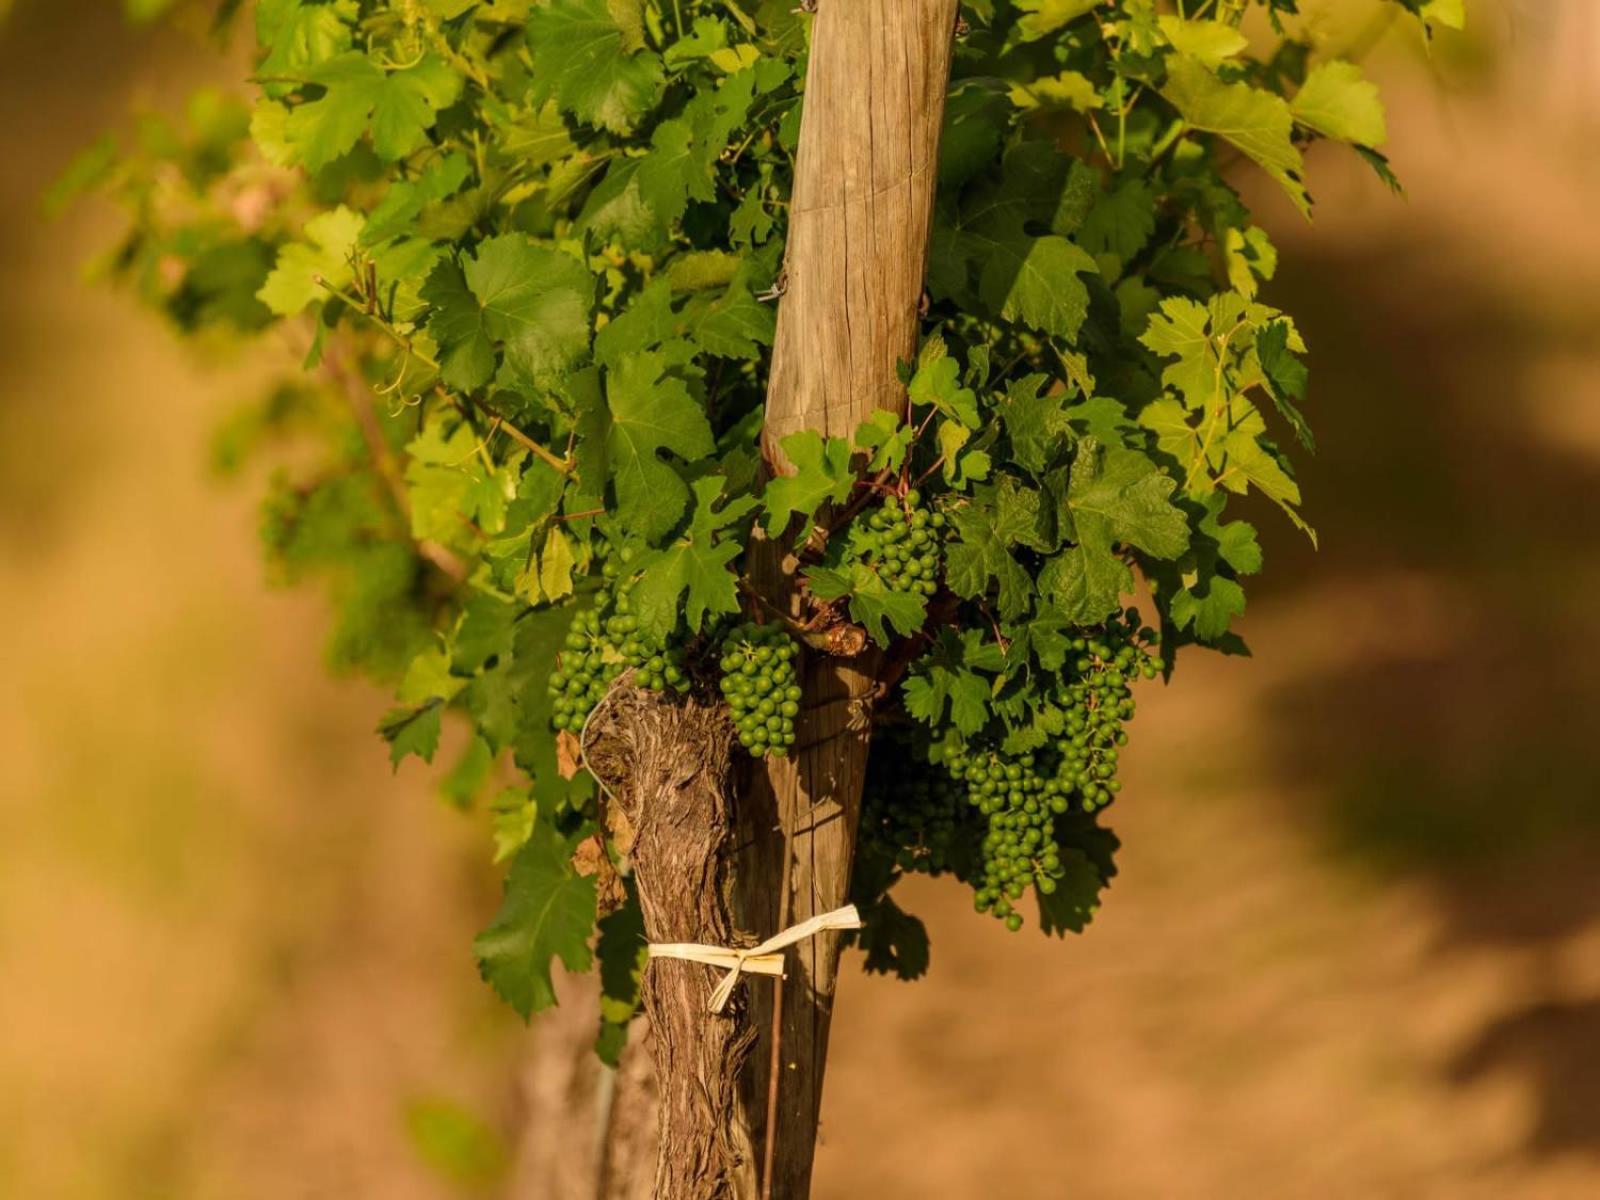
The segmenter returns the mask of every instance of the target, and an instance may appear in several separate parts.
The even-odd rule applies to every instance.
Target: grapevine
[[[437,758],[448,719],[468,733],[451,795],[493,812],[492,860],[510,859],[503,906],[475,946],[483,977],[524,1016],[554,1004],[553,964],[580,972],[601,958],[609,1057],[638,1000],[638,937],[595,937],[600,928],[643,927],[633,891],[597,878],[595,861],[626,869],[629,848],[573,740],[584,735],[606,695],[630,689],[677,714],[710,705],[741,772],[769,778],[836,753],[841,814],[863,793],[853,892],[865,914],[866,967],[917,975],[929,962],[925,931],[892,894],[907,873],[954,877],[1008,929],[1083,930],[1116,871],[1107,811],[1117,797],[1137,681],[1167,680],[1192,648],[1244,652],[1237,624],[1264,557],[1256,526],[1237,515],[1246,496],[1313,540],[1294,463],[1312,450],[1305,341],[1292,315],[1268,302],[1279,253],[1236,186],[1241,172],[1261,172],[1310,217],[1309,153],[1353,152],[1392,188],[1383,106],[1359,64],[1329,52],[1311,0],[969,0],[930,37],[949,86],[925,88],[940,158],[916,177],[929,230],[924,295],[906,306],[898,385],[850,429],[831,411],[775,423],[767,392],[784,293],[812,44],[828,7],[888,0],[791,0],[258,0],[252,103],[206,91],[177,119],[148,117],[130,149],[102,142],[73,166],[54,200],[95,189],[121,202],[130,222],[106,269],[194,339],[293,346],[261,399],[226,421],[216,457],[232,469],[259,455],[276,464],[260,531],[275,576],[323,579],[337,611],[331,660],[391,685],[396,701],[379,726],[394,761]],[[870,747],[864,763],[813,738],[813,681],[832,672],[865,677],[834,721]],[[1456,0],[1382,0],[1426,36],[1464,20]],[[1147,592],[1149,624],[1128,604]]]
[[[626,592],[614,589],[621,568],[609,560],[603,569],[603,584],[596,592],[593,606],[577,613],[549,681],[553,728],[579,734],[595,707],[624,672],[632,672],[631,679],[639,687],[658,692],[668,688],[681,691],[688,687],[681,649],[665,643],[641,628]]]

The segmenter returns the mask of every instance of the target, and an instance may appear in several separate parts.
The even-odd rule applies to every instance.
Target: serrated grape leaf
[[[994,238],[972,232],[964,237],[983,264],[978,285],[979,299],[1003,319],[1017,321],[1033,329],[1074,343],[1088,313],[1088,291],[1077,275],[1098,271],[1094,258],[1070,240],[1060,236]]]
[[[1367,80],[1359,65],[1345,61],[1330,61],[1314,67],[1290,104],[1291,113],[1297,122],[1331,138],[1371,148],[1381,147],[1387,141],[1387,129],[1384,111],[1377,86]]]
[[[256,295],[273,313],[283,316],[299,313],[313,303],[326,300],[331,293],[316,280],[320,277],[328,285],[339,289],[351,281],[349,256],[361,232],[364,218],[342,205],[314,217],[304,225],[305,241],[289,243],[279,250],[276,265]]]
[[[805,580],[813,595],[822,600],[829,601],[847,597],[851,618],[866,629],[874,642],[883,647],[889,646],[895,633],[905,636],[918,632],[926,619],[926,601],[923,595],[892,590],[878,573],[859,561],[845,570],[816,567],[806,574]]]
[[[1011,555],[997,527],[997,515],[991,507],[974,502],[953,510],[951,518],[956,536],[946,550],[946,581],[951,590],[963,598],[974,599],[985,595],[993,584],[997,585],[996,604],[1002,617],[1015,620],[1030,608],[1033,582],[1028,573]]]
[[[378,726],[378,733],[389,743],[391,763],[396,770],[407,756],[414,755],[431,764],[438,748],[442,729],[441,719],[442,703],[438,700],[429,700],[419,705],[397,708],[385,713]]]
[[[940,155],[938,172],[940,188],[958,187],[974,177],[992,161],[999,150],[1003,132],[1009,127],[1010,116],[1005,98],[982,81],[953,82],[945,107],[944,122],[939,145]]]
[[[935,726],[943,722],[947,706],[951,721],[962,735],[971,736],[981,731],[989,719],[993,684],[973,668],[993,669],[1003,665],[1004,659],[980,649],[982,634],[974,630],[960,636],[946,629],[934,647],[919,660],[903,684],[907,712],[920,721]]]
[[[552,827],[540,821],[517,854],[507,875],[503,902],[493,922],[475,939],[474,946],[483,978],[524,1018],[557,1004],[550,967],[558,959],[571,972],[587,971],[594,961],[588,942],[595,929],[597,906],[595,879],[579,875],[571,862],[571,845]]]
[[[856,428],[854,442],[857,449],[869,452],[867,471],[899,470],[905,459],[915,432],[912,426],[891,410],[877,409]]]
[[[554,700],[547,685],[550,674],[554,671],[577,607],[567,604],[522,612],[515,627],[513,649],[515,700],[518,709],[517,736],[514,746],[516,764],[532,778],[531,794],[544,811],[555,812],[582,800],[583,793],[592,787],[592,779],[585,773],[569,783],[560,774],[555,739],[550,735]]]
[[[1140,452],[1121,448],[1107,449],[1090,438],[1079,445],[1066,501],[1076,545],[1049,561],[1040,575],[1039,589],[1076,624],[1097,624],[1116,609],[1133,582],[1130,568],[1116,553],[1117,544],[1131,545],[1158,559],[1177,559],[1188,549],[1188,523],[1182,511],[1169,502],[1177,483]]]
[[[1161,92],[1191,128],[1221,136],[1258,163],[1283,186],[1297,207],[1309,217],[1312,203],[1303,182],[1304,166],[1302,157],[1292,140],[1293,120],[1288,103],[1280,97],[1246,83],[1225,83],[1202,62],[1178,54],[1168,60],[1168,79]]]
[[[1007,151],[1000,173],[963,203],[952,225],[941,225],[934,234],[928,284],[937,298],[967,299],[967,280],[974,271],[978,277],[976,299],[993,313],[1072,343],[1076,338],[1088,313],[1088,291],[1079,274],[1098,270],[1093,258],[1065,236],[1079,228],[1100,190],[1093,171],[1047,142],[1028,139]]]
[[[1373,171],[1384,185],[1396,196],[1406,196],[1405,189],[1401,181],[1392,168],[1389,158],[1385,155],[1368,147],[1358,146],[1353,147],[1360,157]]]
[[[758,505],[752,496],[737,496],[721,503],[727,480],[720,476],[706,476],[693,482],[694,510],[688,528],[665,549],[647,554],[634,565],[640,576],[630,591],[633,609],[643,629],[663,640],[681,625],[696,634],[706,625],[706,618],[739,612],[736,576],[728,569],[744,550],[739,536],[725,532]]]
[[[1291,349],[1292,329],[1287,321],[1276,321],[1264,327],[1257,336],[1256,349],[1262,371],[1268,383],[1268,391],[1282,416],[1289,422],[1301,444],[1314,453],[1315,441],[1308,423],[1294,401],[1305,399],[1309,376],[1308,370]]]
[[[369,247],[411,231],[418,217],[424,209],[453,195],[466,183],[471,173],[471,166],[467,156],[452,152],[433,163],[414,180],[394,182],[370,214],[360,237],[360,245]]]
[[[264,85],[268,95],[284,95],[297,85],[278,81],[299,78],[304,71],[349,49],[352,43],[352,26],[359,15],[358,5],[351,0],[339,0],[326,4],[309,4],[299,0],[259,0],[254,10],[258,45],[266,52],[256,71],[260,79],[272,81]]]
[[[1001,419],[1011,445],[1011,460],[1036,475],[1042,475],[1066,446],[1072,431],[1067,405],[1068,398],[1064,393],[1049,389],[1047,376],[1036,374],[1027,376],[1012,383],[1000,408]]]
[[[1023,484],[1013,476],[1002,474],[993,488],[985,489],[982,498],[994,505],[996,534],[1008,546],[1025,546],[1045,554],[1051,553],[1059,544],[1059,528],[1056,511],[1037,490]]]
[[[314,173],[350,151],[370,128],[374,152],[384,161],[396,161],[419,149],[436,123],[438,111],[452,104],[459,94],[463,76],[440,58],[428,54],[413,66],[385,72],[362,52],[349,52],[303,68],[304,78],[324,89],[321,96],[292,108],[283,129],[284,140],[296,160]]]
[[[931,405],[944,415],[959,422],[968,429],[976,429],[980,423],[976,394],[972,389],[963,387],[960,381],[960,366],[954,358],[947,355],[920,364],[908,387],[910,403],[914,406]]]
[[[708,354],[731,359],[754,360],[761,356],[763,347],[772,345],[775,331],[775,314],[772,308],[759,302],[752,293],[746,272],[741,272],[719,296],[696,296],[682,311],[684,335],[698,344]]]
[[[667,373],[668,363],[662,352],[651,351],[626,355],[607,373],[603,444],[607,473],[615,489],[618,519],[628,528],[653,543],[677,525],[689,500],[689,488],[677,469],[659,456],[666,451],[691,461],[713,454],[716,445],[707,417],[682,380]]]
[[[766,524],[769,536],[778,537],[798,512],[805,518],[796,542],[803,544],[810,536],[815,516],[825,503],[839,504],[848,499],[857,477],[851,467],[852,448],[849,441],[842,438],[824,438],[815,430],[803,430],[781,439],[780,446],[794,473],[779,475],[768,483],[762,498],[768,515]]]
[[[468,675],[475,673],[493,658],[510,656],[518,606],[485,591],[471,590],[463,603],[460,619],[451,642],[451,661],[455,670]]]
[[[1067,933],[1082,933],[1092,921],[1100,906],[1099,896],[1107,883],[1093,861],[1080,849],[1065,847],[1060,854],[1063,874],[1056,882],[1056,889],[1050,896],[1036,890],[1041,929],[1046,935],[1064,938]]]
[[[1245,229],[1231,228],[1226,231],[1223,246],[1229,281],[1237,292],[1250,299],[1254,299],[1258,290],[1257,279],[1270,280],[1276,273],[1278,258],[1277,252],[1265,230],[1256,225]]]
[[[693,126],[686,119],[674,118],[658,125],[652,136],[652,151],[641,163],[638,176],[641,195],[663,225],[670,225],[683,216],[690,200],[709,201],[716,198],[715,183],[706,154],[697,144]]]
[[[1024,42],[1038,40],[1051,34],[1094,9],[1101,0],[1017,0],[1017,7],[1023,15],[1017,21],[1013,34],[1015,40]]]
[[[441,377],[447,385],[463,391],[475,391],[493,379],[496,350],[502,351],[507,365],[517,376],[540,382],[562,374],[581,360],[588,350],[594,279],[584,265],[567,254],[531,243],[524,235],[512,233],[488,239],[461,265],[447,259],[434,269],[421,295],[432,307],[427,326],[440,350]]]
[[[1073,466],[1067,501],[1078,540],[1101,541],[1102,530],[1107,540],[1131,545],[1158,559],[1176,559],[1188,549],[1188,524],[1181,510],[1170,503],[1177,484],[1143,453],[1125,448],[1104,448],[1091,437],[1081,441]]]
[[[1190,407],[1198,407],[1216,398],[1220,377],[1219,364],[1211,334],[1212,313],[1206,306],[1185,296],[1164,299],[1158,310],[1151,314],[1140,342],[1159,356],[1177,358],[1163,370],[1162,382],[1178,391]]]
[[[1403,8],[1417,16],[1422,23],[1426,34],[1431,37],[1439,27],[1460,30],[1465,27],[1465,0],[1396,0]]]
[[[413,536],[446,543],[458,540],[467,530],[467,522],[474,522],[490,536],[503,531],[507,508],[515,488],[510,472],[502,468],[489,469],[477,455],[478,436],[470,426],[436,414],[406,447],[409,458],[405,471]]]
[[[1210,67],[1217,68],[1249,47],[1248,38],[1225,20],[1187,20],[1175,14],[1161,14],[1158,19],[1158,25],[1163,35],[1177,51]]]
[[[1134,582],[1131,570],[1109,547],[1097,540],[1070,547],[1048,561],[1039,576],[1039,590],[1075,623],[1081,625],[1096,625],[1120,607],[1121,597],[1131,591]]]
[[[551,0],[530,10],[526,20],[526,35],[533,62],[535,87],[541,94],[552,95],[561,108],[581,120],[619,134],[629,133],[659,102],[666,77],[660,57],[649,49],[629,48],[630,39],[607,0]]]
[[[525,845],[537,823],[537,804],[531,796],[521,789],[505,787],[490,802],[491,829],[495,848],[493,858],[495,864],[510,860]]]
[[[1092,437],[1109,446],[1137,447],[1143,444],[1143,436],[1137,423],[1130,418],[1126,407],[1121,401],[1111,397],[1097,396],[1065,409],[1065,416],[1074,432]]]
[[[1088,112],[1102,108],[1104,102],[1092,81],[1079,72],[1070,70],[1013,85],[1008,97],[1017,108],[1027,110],[1045,110],[1068,109],[1079,112]]]
[[[1155,191],[1150,184],[1137,177],[1130,177],[1103,194],[1089,211],[1075,237],[1079,245],[1091,255],[1112,254],[1124,265],[1145,247],[1155,230],[1157,211]]]

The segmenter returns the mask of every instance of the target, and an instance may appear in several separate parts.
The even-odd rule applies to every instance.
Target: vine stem
[[[356,312],[387,334],[407,354],[437,373],[443,369],[438,361],[416,349],[411,341],[379,313],[371,302],[336,286],[319,273],[313,276],[314,283],[345,302]],[[466,402],[492,420],[498,428],[502,428],[517,442],[563,474],[570,474],[573,468],[570,458],[559,457],[523,432],[501,415],[488,408],[480,399],[467,395]],[[435,385],[435,394],[460,408],[460,401],[440,383]]]
[[[323,371],[345,395],[376,473],[383,482],[400,519],[410,526],[410,505],[406,489],[377,421],[370,394],[363,381],[346,366],[338,351],[334,350],[324,357]],[[465,582],[469,573],[462,559],[447,547],[431,540],[413,538],[413,544],[420,555],[457,583]]]

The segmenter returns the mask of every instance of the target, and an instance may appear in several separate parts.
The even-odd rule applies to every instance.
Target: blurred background
[[[1144,694],[1114,823],[1126,846],[1108,905],[1087,935],[1048,951],[972,917],[962,889],[924,882],[904,898],[931,926],[934,968],[920,984],[848,977],[836,1026],[816,1190],[818,1197],[1195,1198],[1594,1198],[1600,1191],[1600,223],[1600,13],[1592,0],[1474,0],[1467,37],[1386,40],[1369,61],[1387,90],[1402,202],[1333,146],[1312,156],[1317,225],[1256,194],[1285,263],[1267,298],[1297,314],[1312,347],[1320,457],[1302,473],[1322,552],[1261,513],[1269,566],[1244,628],[1255,660],[1189,657],[1173,686]],[[172,109],[196,82],[238,86],[241,67],[171,28],[128,32],[116,0],[14,0],[0,36],[0,791],[0,1196],[22,1200],[499,1196],[512,1175],[527,1035],[475,979],[469,939],[496,905],[483,830],[441,803],[434,778],[414,764],[393,777],[373,730],[384,696],[323,672],[324,617],[314,595],[269,590],[255,556],[255,480],[223,486],[207,469],[215,426],[252,388],[249,361],[199,361],[132,303],[85,282],[80,266],[114,241],[116,215],[91,204],[46,224],[39,194],[79,148],[138,106]]]

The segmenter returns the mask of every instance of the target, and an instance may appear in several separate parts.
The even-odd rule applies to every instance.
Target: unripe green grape
[[[746,622],[726,634],[719,662],[723,670],[721,689],[735,717],[735,725],[741,744],[754,755],[770,754],[781,757],[794,742],[793,719],[798,713],[801,693],[792,663],[797,648],[780,624],[764,625]]]

